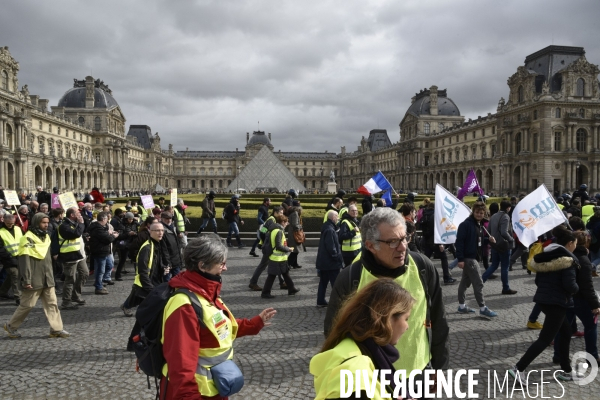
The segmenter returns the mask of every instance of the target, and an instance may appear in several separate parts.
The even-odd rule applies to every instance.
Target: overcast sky
[[[600,65],[600,2],[596,0],[567,1],[563,0],[524,1],[460,0],[427,1],[391,0],[288,1],[280,0],[158,1],[154,0],[50,1],[2,1],[0,16],[0,46],[7,46],[20,64],[19,85],[28,84],[30,93],[49,99],[53,106],[72,85],[74,80],[91,74],[109,85],[129,124],[145,124],[160,134],[164,148],[171,142],[177,150],[232,150],[245,147],[246,133],[259,129],[272,133],[275,150],[339,152],[344,144],[349,152],[356,150],[362,136],[375,128],[387,129],[392,142],[399,141],[399,125],[415,93],[434,84],[447,91],[465,117],[472,118],[495,111],[499,98],[508,96],[506,81],[530,54],[551,44],[585,47],[587,60]]]

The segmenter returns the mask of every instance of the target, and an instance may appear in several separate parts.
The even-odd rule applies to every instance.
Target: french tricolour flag
[[[393,190],[392,186],[380,170],[377,174],[357,190],[357,192],[366,195],[370,195],[378,193],[383,191],[387,192],[381,197],[386,199],[386,205],[391,207],[391,191]]]

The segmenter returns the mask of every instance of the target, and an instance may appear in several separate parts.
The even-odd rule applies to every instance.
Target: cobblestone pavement
[[[110,294],[106,296],[94,295],[90,280],[85,289],[86,305],[75,311],[62,311],[65,329],[73,334],[69,339],[48,339],[49,328],[40,305],[34,309],[20,330],[22,339],[9,339],[4,336],[0,339],[0,399],[154,399],[154,388],[148,390],[146,377],[135,372],[135,361],[132,354],[123,350],[134,319],[125,317],[118,307],[128,294],[133,280],[133,274],[127,274],[124,281],[108,287]],[[235,343],[235,359],[242,369],[246,380],[245,389],[233,399],[310,399],[314,397],[312,376],[308,373],[308,364],[323,340],[322,329],[325,310],[316,308],[317,279],[314,267],[315,248],[301,254],[298,261],[305,267],[290,273],[301,292],[296,296],[287,296],[286,291],[274,290],[275,300],[265,300],[247,287],[251,274],[260,259],[248,256],[248,251],[235,249],[229,252],[228,270],[224,275],[223,298],[237,317],[251,317],[269,305],[279,310],[274,322],[257,336],[240,338]],[[450,328],[449,343],[452,369],[480,369],[479,384],[476,389],[481,398],[494,398],[487,395],[488,371],[494,370],[502,374],[522,356],[539,331],[528,330],[525,325],[533,303],[534,279],[519,268],[510,274],[511,287],[519,292],[513,296],[502,296],[500,279],[487,281],[484,292],[488,306],[499,313],[497,320],[489,321],[477,317],[457,314],[456,285],[443,287]],[[582,387],[572,383],[565,383],[564,399],[598,399],[600,395],[600,377],[590,384]],[[549,348],[531,365],[529,369],[557,369],[551,362],[552,352]],[[545,375],[544,396],[562,396],[561,387],[552,378]],[[12,302],[2,301],[0,305],[0,321],[7,321],[15,308]],[[583,339],[572,339],[571,352],[584,350]],[[476,305],[470,290],[467,299],[471,307]],[[535,386],[531,386],[529,396],[536,398]],[[512,398],[524,398],[518,390]],[[595,279],[596,290],[600,288],[600,279]],[[460,279],[460,271],[456,269],[453,276]],[[506,391],[504,396],[497,393],[496,398],[506,398]]]

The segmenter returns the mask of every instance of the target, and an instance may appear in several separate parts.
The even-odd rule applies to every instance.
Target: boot
[[[276,297],[272,295],[271,295],[270,291],[268,292],[264,292],[264,290],[261,294],[261,298],[267,299],[271,299]]]
[[[201,228],[197,231],[197,235],[200,235],[203,231],[203,229]]]
[[[236,239],[238,244],[238,248],[242,248],[246,246],[245,245],[241,240],[239,236],[237,236]]]
[[[231,239],[228,238],[226,241],[227,242],[227,246],[229,247],[233,247],[231,240]]]

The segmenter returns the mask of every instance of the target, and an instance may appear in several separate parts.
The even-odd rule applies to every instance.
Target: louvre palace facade
[[[26,84],[19,89],[18,76],[19,64],[10,54],[7,47],[0,48],[0,182],[5,188],[32,191],[39,185],[48,188],[56,186],[62,191],[85,191],[96,185],[102,190],[114,192],[152,190],[159,184],[165,188],[176,187],[183,191],[229,191],[238,188],[253,190],[290,184],[300,191],[325,191],[332,170],[339,187],[352,191],[362,185],[380,169],[396,189],[431,193],[438,182],[450,190],[461,185],[472,167],[487,192],[513,193],[530,191],[543,182],[552,191],[571,191],[583,183],[589,184],[590,191],[600,191],[600,89],[598,79],[599,67],[586,61],[584,49],[579,47],[549,46],[526,57],[524,62],[508,80],[509,94],[507,99],[500,98],[495,113],[466,119],[448,93],[434,85],[415,94],[407,111],[401,119],[399,140],[392,143],[386,130],[374,129],[361,138],[355,151],[348,151],[342,146],[340,153],[283,151],[274,149],[272,134],[260,131],[246,133],[245,147],[219,151],[207,151],[200,148],[174,152],[172,144],[162,149],[159,133],[153,134],[149,125],[126,125],[126,118],[107,84],[90,76],[74,82],[54,107],[48,101],[30,93]],[[276,186],[260,175],[279,175]]]

